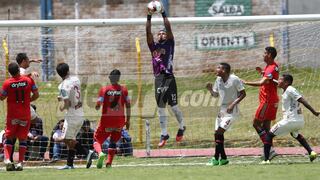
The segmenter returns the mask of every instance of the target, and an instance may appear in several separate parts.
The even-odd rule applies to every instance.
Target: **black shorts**
[[[167,105],[166,104],[167,102],[170,106],[174,106],[178,104],[177,88],[175,78],[173,75],[169,75],[161,74],[155,78],[155,96],[157,103],[158,107],[163,108]]]

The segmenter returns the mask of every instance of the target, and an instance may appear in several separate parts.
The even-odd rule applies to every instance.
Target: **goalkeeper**
[[[185,129],[183,116],[178,106],[177,92],[177,88],[175,78],[173,72],[173,66],[174,48],[175,44],[174,37],[172,32],[170,23],[162,6],[162,15],[164,23],[165,28],[159,31],[157,35],[157,42],[154,41],[153,36],[151,32],[151,22],[152,12],[150,10],[148,11],[146,27],[147,42],[152,58],[153,71],[155,78],[155,96],[157,104],[160,123],[161,131],[161,135],[160,142],[157,147],[163,147],[166,143],[169,138],[167,130],[167,119],[165,109],[167,102],[171,107],[171,108],[174,113],[179,124],[179,128],[176,137],[177,142],[182,141]]]

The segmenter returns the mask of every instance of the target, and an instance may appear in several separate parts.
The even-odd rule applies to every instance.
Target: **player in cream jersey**
[[[319,112],[315,111],[296,89],[292,86],[293,78],[290,74],[284,74],[279,78],[278,87],[283,88],[282,101],[283,119],[275,124],[271,129],[266,138],[266,142],[264,145],[265,160],[261,164],[266,164],[270,163],[269,160],[269,154],[272,143],[273,138],[276,136],[288,134],[290,133],[292,137],[299,141],[299,142],[308,152],[311,163],[315,158],[316,160],[317,155],[311,148],[303,136],[298,132],[303,128],[304,124],[304,119],[302,113],[301,106],[300,108],[300,103],[304,105],[308,109],[316,116],[319,116]]]
[[[68,64],[64,63],[57,64],[56,70],[59,75],[63,80],[58,88],[59,92],[58,101],[63,101],[63,105],[59,107],[60,111],[66,110],[65,119],[63,128],[62,133],[63,133],[64,141],[68,148],[68,152],[67,165],[59,169],[73,169],[73,162],[75,155],[76,149],[79,149],[80,144],[76,141],[76,137],[83,123],[84,119],[84,115],[82,107],[81,96],[81,87],[80,80],[74,76],[70,76],[69,68]]]
[[[207,88],[210,92],[212,96],[217,97],[219,96],[220,103],[220,110],[215,122],[215,141],[216,145],[214,157],[211,159],[207,165],[215,166],[218,165],[224,165],[228,164],[227,156],[224,149],[224,132],[228,130],[235,120],[236,120],[239,113],[238,104],[242,99],[246,96],[245,89],[241,81],[236,75],[230,74],[231,68],[228,63],[220,63],[217,68],[216,71],[217,78],[213,87],[211,83],[207,83]]]

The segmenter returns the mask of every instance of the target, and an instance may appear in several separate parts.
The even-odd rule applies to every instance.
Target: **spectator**
[[[34,147],[39,147],[39,156],[41,156],[35,159],[41,158],[40,159],[40,160],[44,160],[45,159],[44,155],[46,151],[48,144],[48,137],[43,135],[43,122],[41,118],[36,114],[36,106],[32,104],[31,105],[31,122],[29,131],[28,135],[27,144],[27,151],[25,156],[25,160],[27,160],[31,159],[32,155],[32,150],[34,150],[33,146]]]
[[[67,153],[67,148],[64,142],[63,141],[63,135],[62,131],[64,123],[64,119],[61,119],[57,124],[55,128],[53,130],[52,137],[51,141],[53,145],[52,152],[52,161],[54,162],[59,160],[62,158],[66,157]]]
[[[77,136],[77,141],[80,145],[77,150],[77,152],[76,154],[78,158],[84,158],[88,155],[89,151],[89,150],[93,150],[93,139],[94,131],[90,126],[90,122],[87,118],[83,123],[83,124]]]

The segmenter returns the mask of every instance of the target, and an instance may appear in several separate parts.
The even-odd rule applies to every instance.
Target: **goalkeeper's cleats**
[[[87,158],[86,162],[87,160],[86,164],[86,168],[90,168],[92,164],[93,154],[94,156],[94,151],[90,150],[89,151],[89,152],[87,156]]]
[[[99,157],[96,165],[98,169],[102,168],[103,164],[103,163],[105,159],[106,154],[102,152],[99,154]]]
[[[16,167],[15,170],[18,171],[23,171],[23,164],[20,162],[19,162]]]
[[[220,164],[218,159],[217,161],[214,156],[213,158],[210,159],[209,162],[205,165],[210,166],[218,166]]]
[[[167,135],[163,136],[165,135],[161,135],[160,141],[158,145],[159,149],[160,148],[164,146],[165,146],[165,145],[167,142],[169,138],[169,137],[168,133]]]
[[[310,162],[313,162],[317,157],[317,153],[313,151],[312,151],[309,156]]]
[[[57,169],[62,170],[74,169],[74,166],[73,166],[66,165]]]
[[[6,166],[6,171],[15,171],[15,167],[13,163],[9,160],[4,160],[4,162]]]
[[[262,165],[266,165],[270,164],[270,161],[268,160],[265,161],[265,160],[259,163]]]
[[[176,141],[179,142],[183,139],[184,132],[186,129],[185,125],[184,127],[183,125],[183,129],[179,129],[176,136]]]
[[[230,162],[226,159],[220,159],[219,163],[220,167],[222,165],[226,165]]]

